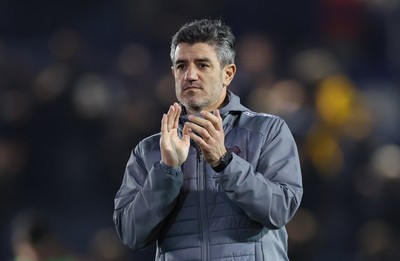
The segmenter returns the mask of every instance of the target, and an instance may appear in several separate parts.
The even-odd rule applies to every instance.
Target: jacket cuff
[[[177,175],[181,174],[181,172],[182,172],[180,168],[174,168],[169,166],[165,164],[161,161],[160,162],[156,162],[154,165],[155,168],[161,169],[164,173],[168,174]]]

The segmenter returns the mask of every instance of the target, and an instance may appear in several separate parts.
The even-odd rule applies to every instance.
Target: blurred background
[[[400,260],[400,254],[400,102],[400,0],[363,0],[247,1],[223,0],[183,1],[178,0],[114,1],[97,0],[45,1],[14,0],[0,2],[0,260],[10,261],[15,255],[13,249],[27,251],[26,243],[44,238],[53,238],[77,260],[153,260],[154,245],[139,253],[122,246],[115,233],[112,220],[114,196],[120,186],[126,163],[133,147],[144,137],[159,131],[161,116],[175,99],[173,78],[170,71],[169,48],[171,36],[187,21],[199,18],[220,18],[230,25],[237,38],[237,74],[230,89],[241,97],[243,103],[253,110],[279,115],[286,120],[296,139],[301,157],[304,185],[304,195],[301,207],[289,226],[289,253],[292,260],[354,261],[369,260]],[[47,221],[32,222],[32,213],[40,213]]]

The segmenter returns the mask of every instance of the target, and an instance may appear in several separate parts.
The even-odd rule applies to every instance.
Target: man
[[[288,127],[282,119],[271,115],[256,113],[241,105],[239,98],[226,89],[236,73],[234,43],[234,37],[229,27],[218,20],[200,20],[186,24],[173,36],[171,47],[172,70],[175,80],[175,91],[179,104],[175,102],[161,119],[161,133],[149,137],[140,142],[133,151],[127,165],[122,185],[115,198],[114,222],[122,242],[133,249],[141,249],[153,242],[157,242],[156,260],[288,260],[286,225],[298,209],[302,195],[302,184],[300,167],[296,145]]]

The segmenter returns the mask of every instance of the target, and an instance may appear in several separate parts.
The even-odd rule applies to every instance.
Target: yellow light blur
[[[342,125],[348,118],[351,112],[352,103],[355,95],[355,87],[347,77],[340,75],[336,75],[334,76],[328,77],[320,84],[316,94],[316,108],[322,120],[329,124],[336,126]]]
[[[343,166],[343,157],[342,152],[338,143],[334,136],[326,129],[322,128],[318,128],[310,133],[307,139],[306,146],[309,151],[310,156],[314,166],[318,170],[319,174],[323,175],[327,178],[332,178],[336,176],[341,170]]]

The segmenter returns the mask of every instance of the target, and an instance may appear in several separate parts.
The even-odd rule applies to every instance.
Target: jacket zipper
[[[202,251],[202,260],[206,261],[209,260],[210,252],[209,248],[210,246],[208,217],[207,204],[206,174],[205,171],[206,163],[202,152],[200,148],[196,145],[195,146],[197,151],[198,159],[198,179],[199,201],[199,215],[200,231],[202,239],[201,251]],[[225,134],[226,134],[230,125],[226,123],[228,123],[230,117],[225,117],[223,121],[223,125]]]
[[[202,240],[202,260],[206,261],[210,259],[210,249],[209,251],[210,245],[209,230],[208,215],[207,200],[206,177],[206,170],[205,172],[206,164],[203,154],[201,150],[198,146],[195,146],[197,150],[198,154],[198,174],[199,174],[198,178],[199,200],[200,209],[199,207],[200,215],[200,229]],[[227,124],[231,117],[224,117],[223,124],[224,131],[225,135],[229,130],[230,124]]]
[[[199,149],[198,156],[198,171],[199,175],[198,180],[199,198],[199,202],[200,208],[199,207],[200,215],[200,230],[202,238],[202,260],[209,260],[209,242],[208,225],[207,202],[207,196],[205,184],[206,183],[205,176],[205,164],[204,157],[201,151]]]

